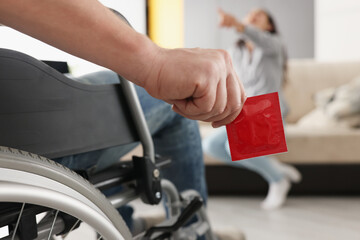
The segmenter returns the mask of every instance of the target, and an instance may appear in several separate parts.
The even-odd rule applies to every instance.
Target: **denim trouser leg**
[[[172,181],[180,191],[191,189],[197,190],[206,202],[207,196],[207,191],[205,179],[205,174],[200,136],[197,122],[185,118],[172,111],[170,105],[160,100],[151,97],[143,88],[136,86],[136,90],[148,125],[154,140],[155,148],[156,153],[164,156],[168,156],[172,158],[172,164],[161,171],[164,177]],[[109,166],[136,146],[136,143],[130,145],[114,147],[82,154],[74,155],[55,160],[73,169],[87,169],[92,168],[99,170]],[[75,80],[91,84],[102,84],[117,83],[118,79],[115,73],[108,71],[104,71],[84,76],[84,77]],[[131,228],[131,219],[132,211],[126,210],[128,208],[123,208],[120,212]]]
[[[221,127],[223,128],[218,129],[215,133],[203,140],[203,148],[205,153],[214,158],[223,161],[232,166],[246,168],[251,170],[257,173],[263,177],[266,181],[270,183],[279,181],[284,178],[283,174],[278,168],[276,164],[274,164],[273,160],[266,156],[253,158],[239,161],[232,161],[230,155],[229,147],[225,127]]]

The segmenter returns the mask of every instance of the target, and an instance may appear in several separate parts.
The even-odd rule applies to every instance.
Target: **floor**
[[[290,197],[283,208],[275,211],[263,211],[259,206],[263,198],[255,197],[211,197],[208,206],[210,219],[214,229],[235,228],[243,231],[246,235],[248,240],[360,240],[360,197],[295,197]],[[150,207],[137,201],[133,205],[137,208],[135,215],[150,215],[162,213],[163,211],[162,206]],[[86,239],[75,236],[73,239]]]
[[[209,217],[214,229],[235,228],[243,231],[246,235],[248,240],[360,240],[360,197],[290,197],[283,208],[275,211],[262,211],[259,206],[262,200],[260,197],[211,197],[208,206]],[[158,206],[152,207],[144,204],[137,200],[133,204],[136,210],[135,215],[149,216],[154,215],[163,214],[163,210],[162,206]],[[71,240],[87,240],[96,239],[96,235],[92,232],[88,230],[86,226],[82,226],[80,230],[72,234],[66,239]]]
[[[214,226],[231,226],[238,227],[244,231],[248,240],[329,240],[360,240],[360,198],[337,198],[315,197],[293,197],[288,200],[286,206],[279,210],[267,212],[260,209],[259,205],[262,199],[258,198],[230,197],[213,197],[209,202],[209,214]]]
[[[285,206],[281,209],[273,211],[264,211],[259,206],[263,198],[255,197],[211,197],[208,206],[210,219],[214,228],[227,228],[229,227],[241,229],[246,235],[248,240],[360,240],[360,197],[290,197]],[[136,202],[138,208],[138,212],[155,212],[147,207],[140,203]],[[161,208],[157,211],[162,211]]]

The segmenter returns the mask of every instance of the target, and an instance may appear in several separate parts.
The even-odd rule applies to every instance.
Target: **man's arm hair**
[[[154,44],[145,36],[136,32],[110,10],[96,0],[34,0],[30,1],[26,0],[0,0],[0,23],[6,25],[45,42],[51,45],[77,56],[108,68],[120,74],[126,78],[141,86],[145,84],[143,81],[147,73],[149,64],[156,54],[159,48]]]
[[[0,22],[70,53],[113,70],[124,77],[138,85],[143,86],[150,95],[163,100],[173,105],[173,110],[190,119],[212,122],[215,127],[229,123],[239,114],[246,97],[242,84],[233,68],[230,56],[224,50],[204,49],[162,49],[150,41],[147,37],[136,32],[111,11],[95,0],[0,0]]]

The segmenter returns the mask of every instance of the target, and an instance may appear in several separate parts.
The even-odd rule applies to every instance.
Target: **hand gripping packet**
[[[284,152],[286,152],[287,148],[278,94],[278,92],[247,98],[242,110],[236,119],[231,123],[226,126],[230,149],[232,161],[245,159]]]

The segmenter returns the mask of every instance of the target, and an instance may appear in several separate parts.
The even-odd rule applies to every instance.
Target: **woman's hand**
[[[161,99],[173,105],[173,110],[185,117],[192,119],[212,122],[214,127],[218,127],[230,123],[237,117],[241,110],[246,98],[243,86],[233,68],[231,58],[227,52],[223,50],[195,49],[176,49],[170,50],[160,49],[155,60],[151,71],[146,79],[144,87],[153,97]]]
[[[228,13],[227,13],[220,8],[218,9],[219,19],[219,23],[220,27],[227,27],[227,28],[231,27],[235,27],[238,32],[243,32],[244,30],[244,24],[238,21],[237,20],[234,16]]]
[[[236,18],[232,15],[228,13],[227,13],[220,8],[218,9],[219,19],[219,25],[222,27],[231,27],[235,26],[237,22]]]

